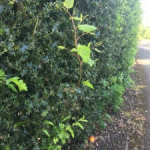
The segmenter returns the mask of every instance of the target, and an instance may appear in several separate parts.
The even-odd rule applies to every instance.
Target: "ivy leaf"
[[[5,76],[6,76],[5,72],[1,69],[0,70],[0,83],[1,83],[6,79]]]
[[[14,83],[18,86],[19,90],[20,91],[25,90],[23,91],[27,91],[27,87],[25,83],[24,84],[23,80],[19,80],[19,77],[15,77],[8,79],[8,80]]]
[[[67,9],[72,8],[74,4],[74,0],[65,0],[64,5]]]
[[[97,28],[95,26],[84,24],[85,25],[80,25],[79,24],[78,29],[84,32],[90,33],[91,32],[96,30]]]
[[[54,124],[50,121],[45,120],[43,123],[46,124],[54,126]]]
[[[46,136],[47,135],[49,138],[50,136],[50,135],[47,130],[43,129],[42,128],[43,134],[44,132]]]
[[[87,80],[88,81],[83,81],[83,84],[93,89],[94,89],[93,85]]]

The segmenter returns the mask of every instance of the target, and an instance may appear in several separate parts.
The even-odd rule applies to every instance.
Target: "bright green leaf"
[[[95,26],[84,24],[85,25],[80,25],[79,24],[78,29],[84,32],[90,33],[91,32],[96,30],[97,28]]]
[[[81,18],[77,17],[72,17],[73,19],[77,21],[81,21]]]
[[[58,46],[58,48],[63,50],[64,49],[66,48],[63,46]]]
[[[46,124],[54,126],[54,124],[50,121],[45,120],[43,123]]]
[[[94,60],[93,60],[90,58],[89,58],[86,63],[87,63],[91,66],[95,65],[94,64]]]
[[[71,51],[75,52],[74,51],[78,53],[82,58],[84,62],[87,62],[90,56],[91,50],[87,47],[84,45],[78,45],[77,49],[75,49],[75,48],[71,50]]]
[[[78,126],[82,129],[84,130],[84,128],[79,122],[75,122],[74,124],[73,122],[73,126]]]
[[[74,0],[65,0],[64,5],[67,9],[72,8],[74,4]]]
[[[94,89],[93,85],[87,80],[88,81],[83,81],[83,84],[93,89]]]
[[[87,122],[89,121],[84,119],[85,117],[84,116],[77,121],[85,122]]]
[[[59,140],[58,138],[54,137],[53,140],[54,144],[57,144]]]
[[[74,137],[74,132],[71,127],[70,125],[66,127],[66,130],[69,131],[73,139]]]
[[[80,17],[80,21],[82,21],[83,17],[81,12]]]
[[[47,130],[43,129],[42,128],[43,134],[44,132],[46,136],[47,135],[49,138],[50,136],[50,135]]]
[[[15,84],[10,84],[10,81],[8,80],[6,80],[6,84],[8,87],[9,88],[13,91],[17,93],[18,92],[14,85]]]
[[[6,77],[5,73],[1,68],[0,70],[0,83],[2,83],[6,78],[4,77]]]
[[[7,79],[14,83],[18,86],[19,90],[20,91],[24,90],[27,91],[27,87],[25,83],[24,84],[23,80],[19,80],[19,77],[14,77],[9,79]]]
[[[94,50],[99,53],[101,53],[101,51],[99,51],[96,47]]]
[[[89,48],[90,48],[91,42],[89,42],[87,46]]]
[[[68,116],[61,121],[63,122],[67,120],[70,119],[71,116]]]

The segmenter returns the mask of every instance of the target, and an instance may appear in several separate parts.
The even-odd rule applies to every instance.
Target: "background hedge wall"
[[[105,128],[106,124],[105,122],[110,120],[109,112],[117,111],[123,102],[122,96],[125,89],[130,86],[131,80],[129,75],[132,70],[131,67],[134,61],[134,56],[136,52],[137,38],[137,32],[140,19],[139,0],[75,0],[74,9],[69,9],[70,13],[74,13],[74,16],[80,16],[81,13],[89,16],[85,19],[84,24],[89,24],[98,27],[94,35],[84,35],[78,43],[87,45],[90,41],[92,46],[99,41],[99,45],[95,47],[100,51],[100,53],[92,49],[91,58],[96,61],[92,68],[87,64],[83,64],[83,72],[82,81],[89,80],[94,85],[94,90],[84,86],[77,87],[79,76],[79,65],[77,60],[69,51],[57,49],[60,44],[70,49],[74,47],[73,40],[73,30],[71,22],[68,15],[62,8],[61,0],[22,0],[25,11],[20,12],[19,6],[12,0],[7,1],[0,0],[0,52],[7,50],[5,54],[0,56],[0,67],[4,70],[8,77],[18,76],[27,84],[28,92],[14,93],[5,86],[0,85],[0,149],[3,150],[6,145],[10,146],[12,150],[31,150],[46,149],[44,147],[48,141],[42,132],[44,120],[50,120],[57,126],[66,116],[71,115],[71,119],[66,123],[71,124],[83,116],[90,122],[83,123],[84,131],[74,127],[75,135],[75,139],[71,139],[71,143],[77,143],[70,149],[81,149],[84,145],[84,141],[91,133],[97,123],[101,128]],[[49,133],[54,131],[49,127]],[[62,148],[66,150],[67,144]],[[40,141],[36,140],[39,138],[43,139]],[[13,126],[17,124],[17,129]],[[78,35],[82,34],[79,30]],[[36,33],[34,31],[36,25]]]

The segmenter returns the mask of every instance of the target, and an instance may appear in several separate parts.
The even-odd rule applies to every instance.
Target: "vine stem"
[[[64,9],[69,15],[71,19],[74,30],[74,45],[77,50],[77,42],[81,36],[84,36],[82,35],[79,37],[77,39],[76,32],[77,28],[74,23],[73,17],[72,16],[69,12],[68,10]],[[83,63],[80,58],[78,54],[76,54],[77,60],[78,58],[79,66],[79,73],[80,71],[79,79],[77,87],[79,87],[81,82],[82,76],[82,67]]]

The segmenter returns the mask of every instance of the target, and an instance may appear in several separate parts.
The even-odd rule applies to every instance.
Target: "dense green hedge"
[[[91,47],[99,41],[99,45],[95,47],[100,51],[100,53],[92,49],[91,58],[96,61],[92,68],[87,64],[83,64],[83,73],[82,80],[90,80],[94,87],[93,90],[81,84],[80,87],[77,87],[79,76],[79,65],[77,59],[69,51],[57,49],[60,44],[70,49],[74,47],[72,25],[68,15],[62,8],[62,4],[60,0],[56,2],[51,0],[44,1],[38,0],[22,0],[25,9],[22,13],[16,12],[16,7],[10,2],[2,0],[0,4],[1,11],[0,12],[1,17],[0,24],[0,51],[8,50],[5,54],[0,56],[0,63],[2,68],[9,77],[18,76],[27,84],[28,92],[15,93],[0,84],[0,107],[0,149],[3,150],[6,145],[11,147],[12,150],[22,149],[31,150],[45,149],[48,140],[42,130],[45,126],[50,134],[54,134],[52,127],[48,127],[43,125],[44,120],[48,120],[57,125],[67,116],[71,114],[71,119],[65,124],[71,124],[76,121],[84,115],[89,122],[83,123],[84,131],[74,127],[75,135],[75,139],[70,141],[73,145],[74,140],[76,143],[72,149],[81,149],[84,145],[83,139],[87,139],[97,124],[103,129],[106,125],[106,121],[110,121],[109,111],[117,111],[123,102],[122,95],[126,87],[132,83],[129,75],[132,70],[131,66],[134,60],[134,56],[136,52],[137,34],[140,13],[138,0],[76,0],[74,9],[68,10],[76,16],[80,16],[81,13],[89,16],[85,19],[84,24],[90,24],[98,27],[94,35],[86,35],[81,38],[79,42],[86,45],[91,41]],[[82,33],[78,31],[78,36]],[[65,150],[67,145],[63,145]],[[35,26],[37,31],[34,32]]]

